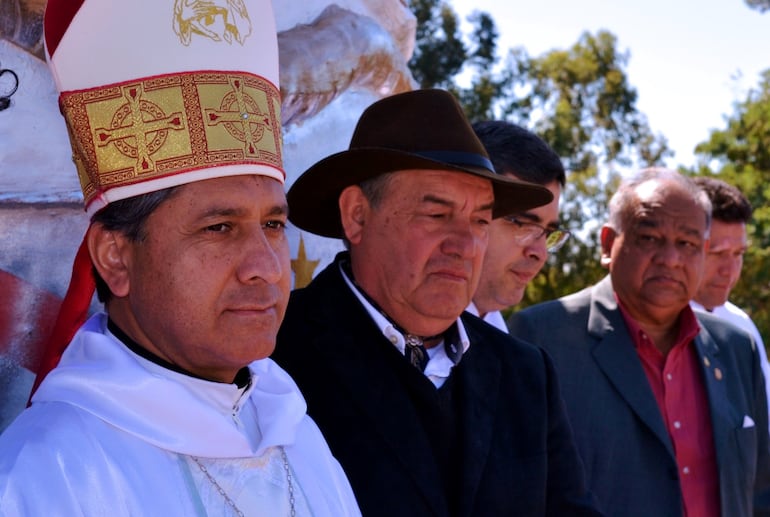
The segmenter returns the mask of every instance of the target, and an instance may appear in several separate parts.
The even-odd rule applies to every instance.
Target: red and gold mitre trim
[[[193,181],[177,176],[192,172],[196,180],[208,177],[200,171],[213,169],[209,177],[250,173],[251,167],[283,181],[280,112],[281,108],[280,93],[276,86],[262,77],[242,72],[197,71],[152,77],[84,90],[63,92],[59,101],[68,129],[86,206],[111,189],[130,186],[140,187],[127,189],[133,196],[142,193],[140,183],[147,182],[168,186]],[[218,167],[237,166],[226,171]],[[152,186],[146,192],[159,189]],[[165,178],[171,181],[156,182]]]

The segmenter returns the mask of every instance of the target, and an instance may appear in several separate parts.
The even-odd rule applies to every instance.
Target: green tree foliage
[[[409,64],[414,77],[419,84],[421,88],[436,87],[448,88],[453,83],[453,77],[457,75],[468,58],[467,52],[459,26],[459,20],[454,12],[446,3],[439,0],[416,0],[411,3],[411,8],[417,19],[416,40],[415,50]]]
[[[513,82],[504,89],[500,103],[503,115],[523,115],[534,124],[535,130],[564,157],[570,170],[583,171],[600,164],[629,166],[639,160],[656,164],[667,151],[665,141],[652,135],[645,116],[636,109],[637,92],[627,81],[625,70],[629,55],[617,51],[617,40],[613,34],[600,30],[596,35],[584,33],[572,47],[566,50],[553,50],[540,57],[530,58],[522,48],[510,58],[509,65],[514,69]]]
[[[696,147],[696,152],[701,164],[694,173],[706,175],[714,175],[740,188],[750,201],[754,209],[753,222],[747,229],[751,245],[745,256],[741,280],[732,292],[731,300],[749,313],[764,337],[770,336],[770,312],[767,308],[770,301],[770,270],[767,266],[770,253],[770,69],[762,74],[759,85],[748,92],[745,99],[735,103],[732,115],[726,118],[726,129],[711,131],[709,139]]]
[[[451,45],[453,67],[464,54],[463,67],[451,68],[439,66],[438,81],[432,83],[430,67],[447,62],[433,55],[428,61],[421,57],[443,50],[448,27],[456,32],[460,25],[453,10],[443,2],[421,0],[411,4],[424,30],[418,30],[416,58],[409,62],[422,87],[437,86],[447,88],[457,95],[471,120],[504,119],[532,129],[546,140],[562,158],[568,170],[568,184],[563,196],[562,219],[575,236],[565,247],[549,259],[550,263],[528,288],[522,305],[528,305],[576,291],[597,281],[606,273],[599,264],[600,249],[597,232],[606,215],[608,199],[618,184],[620,168],[658,164],[669,152],[665,139],[652,133],[645,117],[636,107],[637,92],[629,83],[625,70],[629,55],[618,50],[616,38],[610,32],[585,33],[570,48],[553,50],[532,58],[524,48],[510,49],[502,60],[497,51],[498,31],[491,16],[477,11],[468,18],[472,28],[468,34],[453,33],[452,42],[464,38],[465,43]]]
[[[473,27],[470,48],[466,65],[475,71],[470,88],[461,89],[455,84],[450,87],[463,105],[468,116],[472,120],[479,120],[487,118],[485,115],[492,112],[494,102],[503,95],[503,88],[510,79],[510,74],[500,74],[495,72],[495,66],[498,60],[496,53],[498,39],[499,35],[493,20],[487,13],[475,12],[468,18]]]

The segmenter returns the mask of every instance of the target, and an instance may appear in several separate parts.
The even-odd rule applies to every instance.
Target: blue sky
[[[646,115],[653,130],[666,136],[676,155],[666,163],[671,166],[694,164],[693,147],[708,138],[709,130],[725,128],[724,116],[731,113],[733,101],[744,97],[747,90],[758,84],[760,71],[770,68],[770,16],[748,8],[742,0],[647,0],[643,2],[594,0],[546,0],[538,2],[517,0],[447,0],[463,20],[474,8],[491,13],[500,33],[500,49],[522,46],[534,57],[554,48],[565,48],[576,42],[581,32],[608,29],[618,38],[618,49],[631,53],[627,69],[630,82],[639,94],[637,106]]]

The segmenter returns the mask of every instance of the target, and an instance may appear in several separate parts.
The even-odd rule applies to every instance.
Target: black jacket
[[[583,475],[550,359],[539,348],[516,340],[467,313],[461,316],[471,344],[450,377],[457,413],[450,416],[457,426],[449,434],[454,437],[451,480],[440,470],[434,451],[436,436],[427,434],[425,421],[417,411],[410,380],[395,360],[407,364],[396,348],[386,339],[342,278],[337,264],[344,252],[305,288],[293,292],[273,357],[296,380],[308,403],[308,414],[316,421],[349,478],[364,517],[455,516],[570,516],[597,515],[585,490]],[[418,377],[423,375],[409,366]]]

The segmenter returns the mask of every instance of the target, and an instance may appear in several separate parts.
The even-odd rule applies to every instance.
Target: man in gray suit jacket
[[[591,488],[606,515],[630,517],[770,515],[770,453],[768,449],[767,412],[764,383],[755,345],[748,335],[706,314],[695,316],[688,303],[698,286],[708,242],[711,207],[707,197],[688,178],[666,169],[647,169],[621,186],[611,201],[609,221],[601,230],[602,262],[611,274],[599,283],[576,294],[528,308],[514,315],[509,323],[512,334],[545,347],[554,358],[568,412]]]

